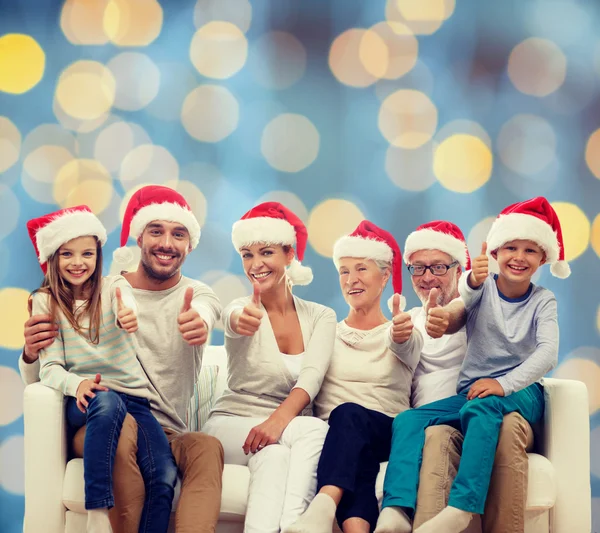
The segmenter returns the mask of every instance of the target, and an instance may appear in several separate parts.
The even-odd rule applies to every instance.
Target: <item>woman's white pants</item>
[[[250,482],[244,533],[277,533],[295,522],[306,509],[315,495],[317,483],[316,474],[319,458],[328,429],[328,424],[318,418],[307,416],[298,416],[291,421],[282,434],[279,443],[267,446],[255,454],[245,455],[242,447],[251,429],[262,423],[266,419],[229,416],[218,416],[210,418],[201,430],[219,439],[224,449],[225,463],[247,465],[250,471]]]

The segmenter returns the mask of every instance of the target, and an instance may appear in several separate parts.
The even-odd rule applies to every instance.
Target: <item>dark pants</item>
[[[379,513],[378,503],[375,492],[376,479],[380,469],[380,463],[389,460],[393,418],[379,412],[367,409],[354,403],[345,403],[334,409],[329,418],[329,429],[320,458],[317,474],[319,491],[325,485],[332,485],[343,489],[344,493],[337,510],[336,517],[341,529],[345,520],[355,517],[368,521],[372,532],[375,528]]]
[[[69,397],[66,408],[67,422],[72,430],[76,430],[83,425],[87,426],[84,445],[84,461],[85,505],[86,509],[110,508],[114,506],[112,475],[117,444],[126,413],[130,413],[136,420],[138,427],[138,443],[137,460],[144,482],[146,494],[139,531],[146,533],[165,533],[168,528],[177,475],[177,467],[164,431],[152,414],[147,400],[112,391],[96,392],[96,396],[91,399],[86,414],[82,413],[77,407],[75,398]]]

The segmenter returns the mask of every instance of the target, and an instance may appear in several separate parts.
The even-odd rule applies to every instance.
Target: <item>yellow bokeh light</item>
[[[551,41],[538,38],[530,38],[523,41],[512,50],[508,62],[508,74],[513,84],[519,91],[532,96],[544,97],[554,92],[563,84],[566,75],[567,61],[565,56],[559,47]]]
[[[449,137],[456,134],[464,134],[477,137],[485,143],[492,150],[492,142],[490,137],[486,130],[477,122],[465,119],[456,119],[445,124],[437,131],[434,137],[434,142],[440,143]]]
[[[592,247],[596,254],[600,257],[600,214],[595,217],[591,229],[591,233],[590,242]]]
[[[154,41],[160,33],[163,21],[163,12],[158,0],[110,0],[104,12],[103,23],[104,30],[112,43],[122,47],[144,46],[148,45]]]
[[[573,358],[567,360],[556,369],[552,376],[553,378],[577,380],[586,384],[588,392],[589,406],[589,411],[590,415],[596,412],[600,407],[600,388],[598,385],[600,382],[600,366],[593,361],[587,359],[577,358]]]
[[[21,288],[9,287],[0,289],[0,308],[11,311],[3,313],[3,317],[0,323],[0,346],[6,349],[15,350],[20,350],[23,346],[24,342],[23,331],[23,325],[29,317],[27,304],[30,292]]]
[[[231,134],[237,128],[239,119],[239,105],[236,99],[227,88],[214,85],[202,85],[192,91],[186,98],[182,106],[181,117],[182,123],[187,132],[193,137],[204,142],[219,142]]]
[[[116,83],[113,75],[110,70],[100,63],[93,61],[84,60],[73,63],[62,72],[59,78],[56,89],[56,100],[62,110],[70,116],[76,119],[88,121],[98,119],[110,110],[115,101]]]
[[[359,208],[353,203],[347,200],[339,199],[329,199],[317,205],[310,213],[307,227],[309,242],[316,252],[326,257],[332,258],[334,244],[339,238],[352,232],[356,227],[365,217]]]
[[[600,179],[600,128],[599,130],[594,131],[587,142],[585,154],[585,159],[589,169],[596,178]]]
[[[516,173],[526,176],[531,176],[543,170],[554,160],[556,153],[556,136],[554,130],[548,121],[539,116],[528,114],[520,114],[507,121],[502,127],[498,136],[497,147],[500,158],[505,165]]]
[[[136,52],[123,52],[110,60],[107,66],[115,78],[116,88],[114,107],[120,109],[130,111],[137,111],[147,106],[158,94],[160,82],[160,70],[147,55]]]
[[[195,184],[189,181],[183,180],[178,180],[176,181],[169,181],[164,185],[178,191],[186,200],[200,225],[203,226],[207,215],[207,202],[205,196]]]
[[[378,79],[383,78],[388,70],[389,64],[389,51],[384,40],[379,34],[372,30],[366,30],[361,37],[358,53],[360,62],[368,73]]]
[[[107,170],[97,161],[89,159],[75,159],[65,164],[58,172],[53,187],[53,195],[56,202],[63,208],[84,204],[89,206],[92,211],[97,214],[101,213],[109,204],[113,194],[113,188],[112,179]]]
[[[438,117],[437,109],[430,99],[422,92],[413,90],[399,90],[388,96],[381,104],[378,123],[380,131],[390,144],[397,147],[411,149],[420,147],[431,139],[436,130]]]
[[[386,19],[391,22],[399,22],[408,26],[415,34],[426,35],[432,34],[440,28],[444,21],[448,19],[453,13],[455,9],[456,0],[388,0],[386,4]]]
[[[103,22],[104,12],[110,0],[66,0],[61,11],[60,26],[65,36],[72,44],[79,45],[102,45],[108,43],[108,37],[104,29]]]
[[[320,137],[316,128],[310,120],[303,115],[286,113],[280,115],[271,121],[264,129],[261,140],[261,152],[269,164],[275,169],[286,172],[298,172],[309,166],[316,158],[319,151]]]
[[[210,78],[221,79],[229,78],[238,72],[245,64],[248,53],[248,44],[245,36],[241,30],[234,24],[222,21],[213,21],[200,28],[195,34],[190,45],[190,57],[193,64],[200,74]]]
[[[471,135],[461,134],[456,134],[444,140],[437,148],[434,155],[434,173],[439,182],[446,188],[452,191],[462,193],[470,193],[483,186],[489,179],[492,173],[493,159],[491,149],[479,138]]]
[[[249,0],[198,0],[194,10],[194,24],[197,29],[212,21],[226,21],[234,24],[242,30],[245,34],[249,29],[252,17],[252,7]]]
[[[387,49],[387,68],[379,77],[385,79],[395,79],[399,78],[408,72],[415,66],[418,56],[418,41],[413,32],[406,25],[395,22],[381,22],[371,27],[370,31],[379,36],[383,41]]]
[[[551,205],[555,210],[560,222],[564,244],[565,259],[567,262],[575,259],[585,252],[588,247],[590,241],[591,227],[589,220],[581,208],[574,204],[565,202],[553,202]]]
[[[167,182],[172,181],[177,181],[179,178],[179,164],[166,147],[147,144],[136,147],[124,157],[119,174],[119,179],[126,191],[143,184],[152,184],[163,185]]]
[[[329,66],[334,76],[342,83],[354,87],[367,87],[379,79],[375,72],[383,76],[388,68],[388,49],[382,38],[375,31],[353,28],[344,32],[337,37],[332,44],[329,53]]]
[[[15,94],[22,94],[28,91],[38,84],[43,76],[45,68],[45,55],[43,50],[36,40],[30,36],[22,34],[7,34],[0,37],[0,91]]]
[[[53,102],[53,111],[56,118],[60,124],[64,129],[71,130],[77,133],[89,133],[104,125],[110,117],[110,113],[108,112],[102,114],[98,117],[90,120],[81,120],[70,115],[64,111],[55,96]]]
[[[21,146],[21,135],[18,129],[11,120],[6,117],[0,116],[0,173],[4,172],[13,166],[19,158]]]

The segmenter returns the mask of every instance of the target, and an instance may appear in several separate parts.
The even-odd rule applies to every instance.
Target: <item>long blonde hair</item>
[[[96,267],[94,272],[84,285],[84,290],[90,289],[90,296],[81,311],[75,314],[75,299],[71,285],[61,277],[59,269],[59,256],[58,249],[47,261],[47,271],[39,291],[50,295],[50,314],[54,323],[58,323],[58,315],[60,311],[76,332],[83,336],[87,336],[88,340],[94,344],[99,344],[99,333],[102,314],[101,305],[102,271],[102,245],[96,237]],[[85,333],[80,322],[80,318],[87,315],[89,319],[89,330]]]

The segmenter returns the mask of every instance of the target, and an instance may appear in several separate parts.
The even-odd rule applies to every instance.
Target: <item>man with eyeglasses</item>
[[[459,371],[466,352],[466,338],[464,308],[460,301],[443,311],[442,307],[459,298],[458,283],[460,276],[470,268],[470,260],[464,236],[456,225],[445,221],[435,221],[420,226],[407,237],[404,249],[404,259],[410,274],[413,288],[423,305],[409,310],[414,327],[423,335],[424,343],[419,364],[413,378],[411,405],[417,407],[455,395]],[[481,521],[483,533],[523,533],[528,471],[527,452],[534,442],[530,425],[519,415],[514,413],[505,417],[500,436],[485,512]],[[458,469],[463,437],[457,429],[445,425],[427,428],[418,493],[417,508],[413,523],[414,529],[439,513],[447,504],[450,487]],[[443,321],[449,323],[448,333],[440,337],[436,332]],[[478,521],[474,520],[466,531],[480,531]]]

